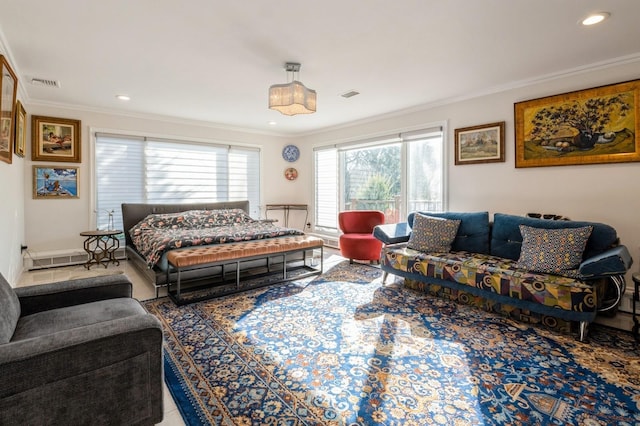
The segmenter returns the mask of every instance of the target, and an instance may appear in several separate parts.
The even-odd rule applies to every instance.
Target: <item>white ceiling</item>
[[[640,0],[331,0],[255,0],[233,1],[209,0],[0,0],[0,39],[18,76],[25,103],[71,106],[93,110],[141,115],[160,115],[286,135],[304,134],[372,117],[520,85],[536,79],[640,56]],[[299,80],[319,94],[316,114],[287,117],[267,108],[268,86],[288,81],[283,66],[286,61],[302,62]],[[594,10],[611,12],[611,18],[596,27],[582,27],[576,23]],[[29,83],[33,77],[60,81],[61,88],[38,87]],[[362,94],[346,100],[339,95],[352,89]],[[114,98],[123,92],[133,98],[125,103]]]

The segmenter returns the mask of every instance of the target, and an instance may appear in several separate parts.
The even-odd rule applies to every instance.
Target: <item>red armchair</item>
[[[340,212],[338,217],[339,227],[343,233],[339,238],[339,244],[341,255],[350,259],[350,264],[355,260],[366,260],[379,262],[382,245],[382,242],[373,237],[372,233],[375,226],[384,224],[385,218],[384,213],[380,211],[370,210],[354,210],[348,211]]]

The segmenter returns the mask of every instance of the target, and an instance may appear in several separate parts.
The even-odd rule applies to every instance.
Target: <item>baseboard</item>
[[[605,315],[601,315],[597,316],[594,322],[598,324],[605,325],[614,328],[631,332],[633,325],[632,314],[627,312],[622,312],[618,311],[615,316],[609,317]]]
[[[23,255],[23,269],[28,271],[35,270],[68,266],[84,264],[88,260],[87,253],[82,249],[68,249],[66,250],[38,251],[36,252],[27,250]],[[116,259],[124,259],[125,255],[124,246],[116,250]]]
[[[313,233],[308,234],[322,239],[325,246],[337,249],[339,249],[339,239],[336,237],[330,236],[325,234]]]

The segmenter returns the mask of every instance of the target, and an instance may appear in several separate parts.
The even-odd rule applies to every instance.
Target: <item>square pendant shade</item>
[[[269,90],[269,108],[277,110],[285,115],[308,114],[316,112],[316,91],[305,87],[301,82],[295,80],[289,83],[272,85]]]

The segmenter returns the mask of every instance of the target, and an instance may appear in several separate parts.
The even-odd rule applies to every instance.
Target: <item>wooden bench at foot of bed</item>
[[[323,240],[317,237],[306,235],[291,236],[281,237],[205,246],[199,246],[191,248],[171,251],[167,253],[168,266],[167,271],[167,280],[170,297],[178,304],[190,303],[197,300],[201,300],[207,297],[184,299],[181,293],[181,271],[203,268],[220,265],[222,266],[222,277],[224,281],[224,265],[236,264],[235,289],[217,294],[221,295],[240,291],[240,263],[258,259],[267,259],[267,268],[270,269],[270,257],[283,256],[282,279],[275,282],[271,281],[267,284],[287,281],[313,275],[321,274],[323,267]],[[303,252],[302,266],[310,272],[292,277],[287,277],[287,255]],[[314,268],[306,265],[306,251],[320,248],[320,268]],[[176,290],[171,292],[170,272],[177,271]]]

